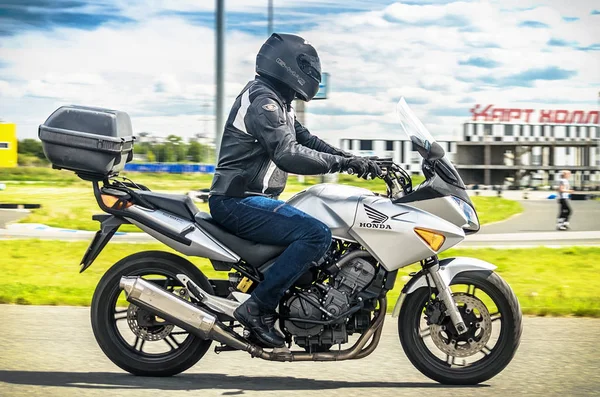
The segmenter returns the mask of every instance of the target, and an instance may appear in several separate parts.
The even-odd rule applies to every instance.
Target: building
[[[412,143],[401,128],[400,123],[398,123],[396,130],[381,134],[376,137],[368,138],[365,133],[352,132],[348,132],[346,136],[332,135],[319,131],[318,135],[327,142],[341,149],[352,153],[356,155],[367,157],[372,156],[377,156],[381,158],[392,158],[394,162],[400,166],[412,175],[416,175],[421,174],[421,168],[422,158],[416,151],[412,151]],[[294,106],[297,119],[303,124],[305,124],[305,102],[296,99]],[[456,141],[437,141],[443,148],[452,162],[456,148]]]
[[[458,140],[438,141],[457,168],[466,184],[514,186],[526,186],[555,185],[561,170],[568,169],[573,173],[573,186],[580,188],[600,188],[600,131],[598,111],[540,110],[484,107],[477,105],[471,109],[472,118],[463,124],[462,133]],[[366,139],[365,134],[326,140],[344,150],[363,156],[389,157],[413,175],[421,173],[421,158],[417,152],[412,151],[412,143],[396,131]]]
[[[457,143],[457,149],[454,162],[466,184],[530,186],[556,184],[560,170],[567,169],[573,173],[573,185],[580,188],[600,186],[600,142],[599,111],[542,110],[538,112],[533,109],[516,109],[494,108],[490,105],[484,108],[477,104],[471,111],[473,115],[472,119],[463,125],[463,140]]]
[[[17,160],[17,145],[16,128],[15,124],[0,123],[0,168],[5,167],[16,167],[18,163]]]
[[[358,139],[342,138],[338,146],[343,150],[350,152],[357,155],[367,157],[372,156],[376,156],[384,158],[392,158],[395,163],[399,165],[412,175],[416,175],[421,173],[421,168],[422,158],[417,152],[412,150],[412,142],[407,139],[394,139],[394,135],[387,137],[379,137],[376,139]],[[453,162],[456,149],[457,142],[453,141],[437,141],[446,152],[449,159]],[[403,134],[396,134],[396,136]]]

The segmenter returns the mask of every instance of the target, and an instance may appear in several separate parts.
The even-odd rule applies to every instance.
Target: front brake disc
[[[462,335],[455,335],[449,328],[442,325],[432,324],[430,327],[432,339],[437,348],[448,355],[456,357],[469,357],[480,351],[485,347],[491,336],[492,328],[492,323],[490,314],[486,306],[481,300],[474,296],[463,293],[454,293],[453,297],[455,301],[459,306],[462,316],[466,311],[477,319],[471,324],[466,324],[468,328],[466,338]],[[478,317],[474,316],[475,311],[478,313]]]

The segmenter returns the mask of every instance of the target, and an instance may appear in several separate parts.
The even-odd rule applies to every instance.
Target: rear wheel
[[[443,314],[445,310],[442,303],[435,299],[435,289],[421,288],[407,296],[401,308],[398,324],[400,341],[407,356],[414,366],[426,376],[441,383],[460,385],[478,384],[491,378],[501,372],[512,359],[519,345],[522,328],[522,317],[518,300],[506,282],[495,273],[486,271],[471,271],[458,274],[452,281],[451,288],[456,303],[468,329],[466,333],[459,335],[448,317]]]
[[[184,273],[208,293],[213,293],[212,286],[200,270],[190,262],[176,255],[160,251],[147,251],[128,256],[111,267],[102,278],[94,293],[91,309],[91,321],[94,334],[99,345],[108,358],[121,368],[135,375],[148,376],[171,376],[186,370],[198,362],[208,350],[212,340],[203,340],[139,307],[126,301],[124,292],[119,287],[121,276],[139,276],[186,299],[187,291],[175,276]]]

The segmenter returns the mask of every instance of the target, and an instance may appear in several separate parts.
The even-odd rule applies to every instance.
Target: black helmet
[[[321,67],[317,52],[314,47],[302,38],[295,35],[274,33],[263,45],[257,55],[256,64],[256,72],[265,77],[273,78],[283,83],[295,91],[298,98],[308,102],[315,96],[318,91],[321,80]]]

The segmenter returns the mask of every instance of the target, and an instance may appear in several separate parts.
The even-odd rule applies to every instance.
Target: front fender
[[[466,257],[457,257],[455,258],[448,258],[444,259],[439,262],[439,273],[444,282],[449,285],[455,276],[460,273],[468,271],[493,271],[497,266],[479,259]],[[428,285],[423,271],[418,271],[404,287],[392,313],[392,317],[398,317],[403,302],[406,296],[412,293],[422,287],[427,287]],[[431,276],[427,275],[429,278],[429,284],[433,286],[434,284]]]

